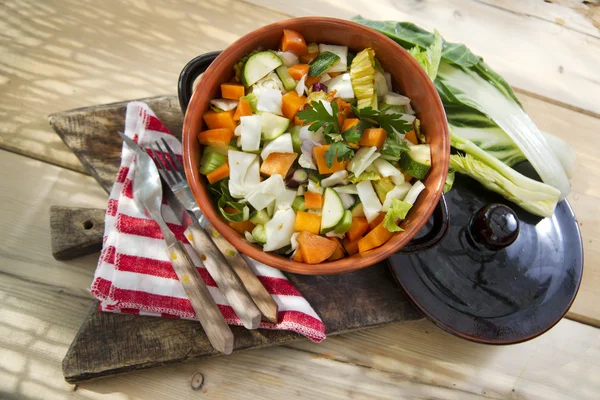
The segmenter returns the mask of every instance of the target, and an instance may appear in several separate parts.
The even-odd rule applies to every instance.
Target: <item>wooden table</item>
[[[325,1],[158,1],[102,2],[5,0],[0,8],[0,190],[0,398],[117,398],[261,398],[288,397],[323,398],[413,397],[440,398],[598,398],[600,387],[600,292],[599,215],[600,173],[597,141],[600,125],[600,5],[572,0],[548,1],[461,0],[441,1],[388,0],[371,2],[365,0]],[[541,128],[567,140],[578,153],[577,168],[569,198],[577,214],[585,245],[585,273],[580,293],[568,317],[543,336],[527,343],[508,347],[490,347],[459,340],[425,321],[390,326],[328,339],[319,346],[308,342],[175,365],[72,386],[63,381],[60,362],[92,302],[88,291],[98,255],[61,263],[51,258],[48,213],[50,204],[104,208],[107,196],[48,126],[46,117],[49,113],[76,107],[175,92],[177,76],[184,63],[199,53],[223,48],[248,31],[268,23],[293,16],[322,14],[346,19],[358,13],[370,18],[413,21],[427,28],[435,27],[449,40],[467,43],[513,84],[526,109]],[[203,373],[206,381],[199,394],[189,387],[194,373]]]

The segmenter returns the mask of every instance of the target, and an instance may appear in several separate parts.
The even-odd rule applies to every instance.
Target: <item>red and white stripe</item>
[[[110,194],[105,221],[104,245],[91,289],[92,294],[100,300],[101,311],[168,318],[196,319],[194,311],[167,257],[165,244],[161,231],[155,222],[137,209],[132,197],[132,184],[134,173],[134,154],[123,144],[121,166]],[[285,277],[280,271],[267,266],[252,259],[246,258],[252,268],[279,306],[278,324],[261,322],[260,328],[292,331],[302,334],[317,343],[325,339],[325,327],[318,315],[300,293]],[[181,158],[181,146],[146,104],[141,102],[132,102],[127,105],[125,133],[145,149],[157,139],[164,138],[176,154]],[[168,206],[163,203],[163,214],[167,223],[177,238],[182,241],[228,324],[242,325],[199,258],[183,235],[184,227]]]

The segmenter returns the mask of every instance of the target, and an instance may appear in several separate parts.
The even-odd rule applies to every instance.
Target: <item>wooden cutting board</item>
[[[78,332],[63,361],[63,371],[66,381],[73,383],[99,377],[179,362],[194,358],[216,355],[198,322],[106,313],[99,312],[95,304]],[[306,298],[323,320],[329,336],[391,323],[420,319],[421,315],[410,303],[395,281],[385,262],[357,272],[333,276],[309,276],[286,274],[289,279]],[[50,124],[93,176],[107,192],[111,190],[120,162],[122,142],[116,131],[123,129],[127,101],[78,109],[49,115]],[[280,344],[302,339],[300,335],[291,332],[261,330],[251,331],[238,327],[233,327],[235,338],[235,351]],[[171,132],[180,137],[183,118],[175,95],[141,99],[150,106]]]

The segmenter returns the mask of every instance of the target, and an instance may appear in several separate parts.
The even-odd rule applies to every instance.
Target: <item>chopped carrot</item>
[[[283,29],[283,35],[280,47],[282,51],[290,51],[298,56],[307,54],[307,46],[306,42],[304,38],[301,34],[293,30]]]
[[[307,87],[310,87],[314,84],[319,82],[321,78],[319,77],[317,77],[307,76],[305,83]]]
[[[418,143],[415,131],[413,129],[405,134],[405,139],[410,142],[416,145],[418,144]]]
[[[202,116],[209,129],[229,128],[232,132],[237,125],[233,119],[234,110],[219,112],[213,110],[209,110]]]
[[[241,116],[248,116],[252,115],[252,109],[249,102],[248,101],[244,99],[240,99],[239,103],[235,111],[233,118],[234,121],[240,121]]]
[[[300,80],[303,76],[308,74],[309,69],[309,65],[300,63],[298,64],[292,65],[294,66],[288,68],[288,72],[292,78],[296,80]]]
[[[387,134],[385,130],[381,128],[370,128],[363,131],[361,140],[359,141],[360,146],[370,147],[374,146],[380,149],[383,145],[385,141]]]
[[[404,179],[405,182],[409,182],[410,183],[413,178],[413,177],[405,172],[401,171],[403,175]]]
[[[318,168],[320,174],[330,174],[342,170],[346,169],[348,161],[337,161],[337,155],[331,167],[327,167],[325,159],[325,152],[329,149],[329,145],[324,145],[322,146],[316,146],[313,151],[316,161]]]
[[[294,226],[294,230],[298,232],[307,231],[312,233],[319,234],[321,223],[321,216],[316,214],[302,211],[297,211],[296,218]]]
[[[346,118],[343,123],[342,128],[342,132],[344,132],[349,129],[359,124],[360,122],[361,121],[357,118]],[[348,143],[351,147],[355,148],[359,147],[359,142],[354,142],[356,143]]]
[[[302,254],[299,247],[298,247],[294,255],[293,260],[299,262],[303,262],[302,255]]]
[[[368,229],[369,225],[365,217],[353,217],[351,226],[347,233],[346,232],[346,237],[351,241],[355,241],[361,238]]]
[[[352,111],[351,106],[350,104],[339,98],[334,98],[336,99],[332,100],[338,104],[338,122],[340,126],[343,126],[345,120]]]
[[[237,214],[243,212],[239,210],[230,206],[225,206],[223,209],[223,211],[229,214]]]
[[[363,253],[367,251],[380,246],[389,240],[393,235],[384,225],[383,221],[372,230],[364,237],[358,241],[359,252]]]
[[[321,194],[312,192],[305,192],[304,196],[305,206],[306,208],[313,209],[318,209],[322,208],[323,201],[323,197]]]
[[[294,118],[294,124],[297,125],[305,125],[304,120],[302,120],[296,116]]]
[[[282,96],[282,112],[285,118],[293,119],[295,115],[302,107],[306,101],[306,96],[299,96],[295,91],[291,91]]]
[[[206,176],[210,184],[219,181],[228,177],[229,177],[230,171],[229,166],[227,162],[226,162],[208,174]]]
[[[222,98],[227,99],[238,100],[245,95],[245,90],[244,86],[240,84],[228,83],[221,84],[221,88]]]
[[[368,231],[370,231],[374,229],[377,225],[382,222],[385,217],[386,213],[387,212],[380,212],[378,216],[372,221],[369,223],[368,227]]]
[[[211,129],[203,131],[198,134],[198,139],[200,143],[204,145],[219,146],[228,146],[230,142],[233,137],[233,130],[224,128],[219,128],[217,129]]]
[[[281,153],[275,152],[268,155],[267,159],[263,162],[260,168],[260,172],[265,175],[271,176],[277,174],[281,175],[282,177],[286,176],[289,169],[292,165],[298,155],[297,153]]]
[[[249,231],[247,232],[252,232],[255,226],[255,224],[248,220],[246,221],[239,222],[235,222],[229,221],[229,226],[233,228],[235,230],[242,235],[244,235],[244,232]]]
[[[312,62],[319,54],[318,50],[317,52],[313,53],[308,53],[304,55],[299,56],[300,61],[303,63],[308,64]]]
[[[333,78],[338,76],[342,74],[342,72],[327,72],[330,77]]]
[[[299,234],[297,239],[302,258],[306,264],[316,264],[326,260],[334,253],[337,248],[337,244],[327,238],[310,232],[303,231]]]
[[[355,254],[358,253],[358,243],[360,239],[359,239],[352,241],[346,236],[343,241],[343,246],[350,257],[351,256]]]
[[[330,261],[332,261],[340,259],[344,257],[345,255],[344,249],[340,241],[337,237],[332,237],[328,239],[332,241],[337,245],[336,249],[332,255],[327,259]]]

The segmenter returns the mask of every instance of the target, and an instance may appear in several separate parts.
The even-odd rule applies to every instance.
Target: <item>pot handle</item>
[[[407,245],[400,249],[397,253],[402,254],[409,254],[416,253],[428,250],[436,246],[443,238],[447,232],[449,225],[449,218],[447,204],[444,194],[442,194],[438,203],[432,215],[433,219],[433,225],[430,231],[422,237],[411,240]]]
[[[181,71],[178,82],[178,96],[181,109],[184,114],[191,99],[194,88],[193,85],[196,78],[202,74],[222,51],[214,51],[212,52],[206,53],[196,57],[190,61],[188,63]]]

